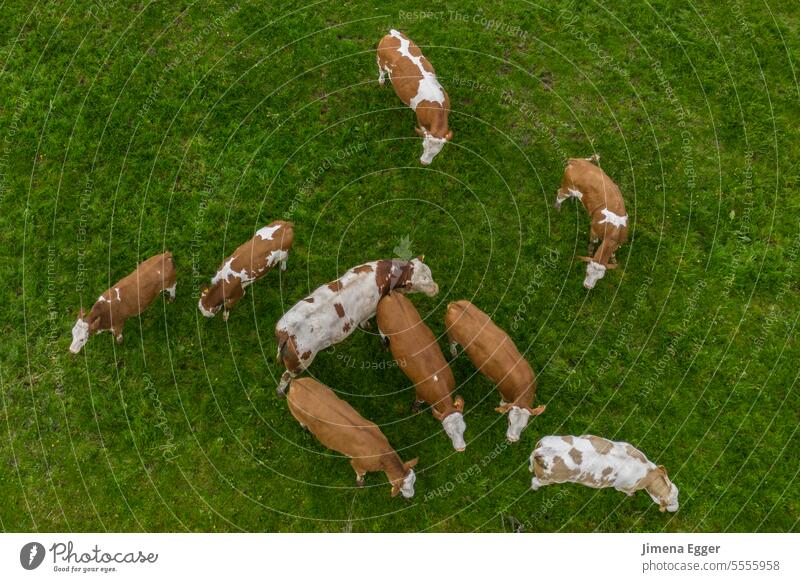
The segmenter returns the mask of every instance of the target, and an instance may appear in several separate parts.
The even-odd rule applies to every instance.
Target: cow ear
[[[85,310],[82,306],[79,310],[78,317],[78,319],[83,320],[85,316]]]
[[[499,413],[504,414],[512,407],[512,404],[508,403],[503,405],[496,408],[495,407],[495,411]]]
[[[425,254],[424,256],[424,254],[422,255],[417,256],[417,261],[418,259],[420,263],[424,263]]]
[[[606,268],[610,270],[613,270],[618,268],[618,264],[612,263],[610,263],[606,265]]]
[[[453,134],[452,130],[450,130],[445,136],[445,140],[447,141],[451,141],[452,140]]]
[[[577,259],[584,262],[588,262],[586,263],[593,261],[593,259],[592,257],[582,256],[576,256]]]
[[[424,130],[418,127],[415,127],[415,130],[418,136],[423,137],[425,136],[425,134]]]
[[[443,419],[443,415],[436,410],[435,407],[431,407],[431,410],[432,414],[437,421],[442,421]]]
[[[543,413],[546,409],[546,405],[541,405],[537,407],[533,409],[529,407],[526,409],[530,412],[531,416],[537,416]]]
[[[391,497],[395,497],[399,494],[400,490],[400,486],[393,483],[391,493]]]
[[[454,407],[457,411],[462,412],[463,412],[464,406],[465,404],[463,399],[461,396],[457,396],[454,401]]]
[[[662,472],[665,477],[668,477],[666,468],[662,465],[658,465],[658,470]]]
[[[409,470],[416,466],[418,462],[418,458],[415,458],[405,463],[404,466],[407,470]]]

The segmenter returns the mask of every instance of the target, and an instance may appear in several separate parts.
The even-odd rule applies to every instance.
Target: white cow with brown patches
[[[439,83],[432,65],[422,54],[417,45],[406,36],[393,28],[380,42],[377,49],[377,63],[379,71],[379,82],[382,87],[385,82],[385,76],[388,74],[396,93],[404,103],[413,109],[417,116],[418,127],[416,129],[418,135],[423,138],[423,153],[419,161],[427,166],[442,149],[446,142],[452,140],[452,132],[447,125],[450,106],[449,96]]]
[[[556,197],[555,208],[560,210],[562,202],[570,197],[580,199],[591,218],[589,254],[594,256],[580,256],[579,259],[588,263],[583,286],[591,290],[605,274],[607,269],[617,269],[615,253],[618,248],[627,241],[628,229],[628,220],[622,195],[618,187],[601,168],[593,163],[599,161],[599,156],[595,154],[589,158],[577,158],[569,159]]]
[[[531,489],[536,490],[545,485],[568,482],[582,484],[596,489],[612,487],[631,496],[643,488],[662,511],[678,511],[678,489],[669,479],[665,468],[650,462],[642,452],[626,442],[617,442],[591,435],[581,436],[546,436],[538,442],[530,458],[530,471],[535,474],[531,483]]]
[[[124,325],[127,319],[140,314],[152,303],[161,292],[166,292],[171,300],[175,298],[176,290],[176,276],[172,253],[166,252],[150,258],[140,263],[136,269],[100,295],[88,314],[81,308],[76,322],[72,330],[72,342],[69,349],[71,353],[78,353],[91,336],[103,331],[112,331],[118,344],[122,342]]]
[[[250,240],[240,246],[225,260],[211,281],[211,286],[203,289],[197,306],[205,317],[214,317],[220,308],[224,308],[223,319],[228,321],[229,311],[245,294],[245,288],[268,273],[272,268],[279,264],[282,270],[286,270],[289,252],[293,243],[293,223],[278,220],[258,230]]]
[[[276,325],[275,332],[278,345],[277,357],[286,369],[277,388],[279,395],[284,395],[290,379],[308,368],[318,352],[347,338],[359,326],[363,326],[374,316],[380,299],[393,290],[404,292],[422,292],[431,297],[438,293],[438,286],[434,281],[430,270],[421,257],[410,261],[396,260],[382,260],[369,262],[350,269],[337,280],[317,288],[312,294],[298,302],[283,315]]]

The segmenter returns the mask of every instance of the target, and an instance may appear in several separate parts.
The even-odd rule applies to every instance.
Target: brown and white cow
[[[318,352],[347,338],[359,326],[364,326],[375,314],[379,300],[393,290],[405,292],[422,292],[430,296],[438,294],[438,286],[434,281],[430,270],[421,257],[410,261],[398,260],[381,260],[369,262],[350,269],[337,280],[317,288],[312,294],[298,302],[283,315],[276,325],[275,332],[278,345],[277,358],[286,369],[277,388],[278,394],[283,395],[290,379],[308,368]]]
[[[278,263],[285,272],[289,253],[293,243],[293,223],[278,220],[258,230],[251,239],[237,248],[234,253],[224,260],[216,275],[212,278],[210,287],[204,287],[197,307],[205,317],[214,317],[220,308],[224,308],[223,319],[228,321],[229,311],[245,294],[245,288],[268,273]]]
[[[532,478],[531,489],[536,490],[545,485],[568,482],[582,484],[596,489],[612,487],[632,497],[637,490],[645,489],[655,503],[659,505],[660,510],[674,512],[679,508],[678,498],[679,490],[669,479],[665,468],[650,462],[642,452],[626,442],[617,442],[591,435],[578,436],[546,436],[538,442],[530,458],[530,471],[536,475]]]
[[[112,331],[118,344],[122,342],[124,325],[127,319],[140,314],[151,304],[162,291],[168,293],[170,300],[175,299],[176,289],[176,276],[172,253],[166,252],[143,261],[135,270],[99,296],[88,315],[82,307],[72,331],[72,342],[69,349],[71,353],[78,353],[92,335],[105,331]]]
[[[388,345],[395,360],[400,368],[414,384],[416,397],[414,405],[415,410],[425,403],[429,404],[434,418],[441,422],[444,430],[451,440],[454,448],[460,452],[465,450],[464,434],[466,426],[463,416],[464,402],[460,396],[453,399],[452,394],[455,390],[455,380],[452,372],[439,347],[432,331],[422,320],[413,304],[403,294],[392,292],[378,302],[376,318],[378,328],[384,345]]]
[[[433,67],[423,55],[417,45],[402,33],[392,29],[379,43],[377,50],[377,63],[379,71],[379,82],[382,87],[385,82],[385,76],[388,74],[396,93],[404,103],[416,112],[418,126],[416,130],[418,135],[423,138],[423,153],[420,159],[421,163],[428,165],[441,150],[446,142],[452,140],[452,132],[447,125],[450,106],[449,96],[437,80]]]
[[[445,324],[450,344],[451,355],[456,358],[458,344],[462,345],[474,366],[491,381],[496,385],[502,396],[497,412],[508,413],[508,427],[506,435],[509,442],[517,442],[531,416],[537,416],[544,412],[546,407],[542,405],[532,409],[537,387],[535,375],[530,365],[522,356],[509,336],[490,319],[488,315],[466,300],[449,303],[445,317]]]
[[[416,476],[412,468],[417,464],[417,459],[404,463],[377,425],[363,418],[351,405],[339,398],[331,389],[311,378],[302,378],[292,380],[288,395],[289,410],[302,427],[307,429],[326,447],[348,456],[355,472],[357,485],[363,488],[366,473],[383,471],[392,485],[391,496],[395,496],[399,493],[406,498],[413,498]]]
[[[618,187],[601,168],[593,163],[599,161],[599,156],[595,154],[589,158],[577,158],[569,159],[556,197],[555,208],[560,210],[562,202],[571,197],[581,200],[591,218],[591,229],[589,251],[590,257],[580,256],[579,259],[588,263],[586,274],[583,284],[585,288],[592,289],[598,281],[604,277],[606,269],[617,269],[615,253],[618,248],[627,241],[628,230],[627,225],[628,220],[622,195]]]

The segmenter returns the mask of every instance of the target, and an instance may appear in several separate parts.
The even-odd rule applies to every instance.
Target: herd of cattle
[[[391,495],[414,496],[416,459],[403,463],[378,426],[363,417],[325,385],[302,375],[320,351],[340,342],[375,318],[382,342],[415,387],[414,411],[427,404],[458,452],[466,450],[464,398],[454,395],[456,380],[433,334],[405,294],[417,292],[434,297],[440,290],[422,256],[411,260],[388,259],[368,262],[349,269],[338,280],[322,285],[286,311],[276,323],[277,359],[285,368],[276,391],[287,398],[290,413],[326,446],[349,457],[360,487],[367,472],[384,472],[392,486]],[[631,444],[589,436],[544,436],[530,455],[533,491],[546,484],[572,482],[595,488],[613,487],[630,495],[644,488],[662,511],[678,511],[678,491],[662,466],[656,466]],[[537,387],[535,373],[510,338],[487,314],[465,299],[448,304],[444,322],[452,358],[458,357],[460,345],[473,365],[497,387],[502,399],[496,411],[508,415],[507,441],[517,442],[530,419],[545,412],[545,405],[533,407]],[[400,99],[415,110],[424,150],[420,162],[429,165],[453,134],[448,127],[449,98],[428,60],[408,37],[393,29],[379,43],[377,53],[380,85],[388,75]],[[590,256],[579,257],[588,264],[583,286],[591,290],[608,269],[616,268],[615,252],[627,239],[627,217],[621,191],[600,167],[596,156],[568,160],[555,203],[557,209],[569,197],[580,199],[591,217]],[[72,331],[71,353],[79,353],[91,335],[111,330],[119,343],[126,320],[143,312],[164,291],[172,301],[176,292],[176,274],[171,252],[151,257],[100,296],[87,315],[82,308]],[[294,238],[293,223],[278,220],[260,230],[223,262],[211,282],[200,294],[198,308],[205,317],[214,317],[221,308],[226,322],[231,308],[245,295],[245,288],[279,265],[285,271]]]

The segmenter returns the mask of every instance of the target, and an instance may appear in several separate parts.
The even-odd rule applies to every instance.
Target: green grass
[[[796,531],[798,527],[798,290],[800,135],[797,125],[800,14],[794,1],[630,3],[402,2],[402,12],[381,2],[270,3],[240,0],[237,11],[220,2],[8,2],[0,2],[0,293],[0,529],[8,531]],[[493,411],[499,396],[462,356],[451,364],[467,404],[467,452],[457,455],[430,414],[412,416],[409,384],[369,333],[360,332],[317,358],[311,371],[382,428],[403,458],[420,457],[415,499],[392,499],[382,474],[358,491],[349,462],[324,449],[294,421],[273,391],[278,377],[272,328],[279,315],[307,292],[362,261],[388,257],[405,235],[430,266],[442,290],[438,298],[412,297],[434,331],[442,334],[446,302],[468,297],[510,332],[539,374],[539,400],[548,406],[513,447],[504,445],[505,419]],[[648,497],[567,485],[530,492],[527,458],[540,435],[592,433],[633,443],[668,470],[681,491],[681,511],[662,515]],[[583,209],[569,202],[559,215],[551,207],[566,157],[595,152],[626,197],[632,240],[618,253],[622,265],[589,293],[581,287],[588,221]],[[373,47],[390,26],[404,30],[423,48],[450,94],[455,138],[428,169],[421,166],[412,112],[377,81]],[[176,303],[158,302],[126,327],[123,346],[98,335],[77,358],[67,352],[76,312],[145,258],[166,248],[173,251],[179,273]],[[228,252],[277,217],[295,221],[296,241],[286,274],[273,273],[253,287],[228,322],[204,320],[196,309],[197,292]],[[422,19],[411,13],[421,9],[444,11]]]

